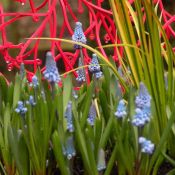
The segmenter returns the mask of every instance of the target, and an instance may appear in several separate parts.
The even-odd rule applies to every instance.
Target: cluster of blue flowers
[[[89,70],[91,73],[95,73],[100,71],[100,67],[97,56],[96,54],[92,54],[92,58],[91,62],[89,66]]]
[[[141,146],[141,152],[148,154],[152,154],[154,150],[154,145],[151,141],[146,139],[147,138],[141,137],[139,137],[139,143]]]
[[[151,109],[151,97],[148,92],[144,84],[141,81],[140,86],[139,93],[135,100],[136,109],[135,110],[136,113],[133,118],[132,123],[133,125],[138,127],[142,127],[147,123],[150,121]]]
[[[47,52],[46,57],[46,70],[42,73],[44,74],[44,78],[48,80],[48,82],[53,83],[58,83],[60,80],[61,82],[61,80],[56,64],[55,60],[54,60],[51,52]]]
[[[34,86],[32,87],[37,88],[39,85],[38,79],[36,75],[35,74],[32,78],[32,81],[31,86]]]
[[[36,104],[36,103],[33,96],[31,95],[30,94],[29,99],[30,100],[26,101],[26,104],[30,104],[31,106],[35,106]]]
[[[27,107],[25,107],[25,104],[30,104],[33,108],[36,104],[36,103],[33,96],[31,94],[29,97],[29,101],[28,99],[25,103],[22,101],[18,101],[17,107],[15,108],[15,112],[19,114],[20,114],[23,118],[28,110],[27,109]]]
[[[81,68],[76,71],[78,75],[76,79],[78,82],[85,82],[86,80],[85,73],[83,68]],[[78,67],[82,67],[83,65],[82,60],[81,62],[81,58],[79,58],[79,60]]]
[[[117,108],[116,113],[115,111],[115,116],[118,118],[122,118],[126,116],[127,114],[126,109],[126,105],[124,100],[122,100],[124,99],[120,100],[118,105]]]
[[[25,107],[23,102],[22,101],[18,101],[18,105],[16,109],[15,108],[15,112],[16,112],[22,116],[23,117],[27,111],[27,108]]]
[[[67,107],[65,114],[66,120],[67,118],[67,129],[69,132],[73,132],[74,131],[74,127],[72,117],[72,103],[73,102],[69,101]]]
[[[87,121],[91,126],[94,126],[94,124],[96,116],[96,109],[94,103],[92,103],[90,109],[88,116]]]
[[[100,70],[100,66],[98,60],[98,58],[96,54],[92,54],[92,59],[90,65],[88,67],[90,72],[96,75],[94,76],[98,79],[102,77],[103,75],[103,74]]]
[[[72,36],[72,40],[76,42],[80,42],[84,44],[86,44],[87,40],[84,34],[82,27],[82,23],[80,22],[76,22],[76,25],[74,30],[74,34]],[[74,47],[75,49],[79,49],[83,47],[77,44],[75,44]]]
[[[65,147],[64,145],[63,148],[63,153],[67,158],[69,160],[76,155],[76,151],[75,150],[73,136],[69,136],[66,141]]]

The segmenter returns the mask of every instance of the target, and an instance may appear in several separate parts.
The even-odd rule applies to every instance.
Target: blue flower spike
[[[102,71],[100,71],[100,67],[97,55],[96,54],[92,54],[92,59],[88,67],[90,72],[94,74],[96,79],[100,79],[103,75]]]
[[[150,116],[145,109],[136,108],[135,113],[136,111],[136,113],[133,118],[132,123],[133,125],[139,127],[143,127],[144,125],[150,121]]]
[[[39,85],[38,79],[36,75],[35,74],[32,78],[32,86],[35,88],[37,88]]]
[[[16,109],[15,108],[15,112],[21,115],[22,116],[24,116],[26,114],[27,110],[27,109],[24,105],[22,101],[18,101],[18,105]]]
[[[97,56],[96,54],[92,54],[92,59],[89,66],[88,65],[89,70],[91,73],[95,73],[100,71],[100,67]]]
[[[99,79],[104,76],[103,75],[102,71],[98,71],[100,72],[96,72],[95,75],[96,79]]]
[[[69,101],[67,107],[65,114],[65,116],[67,120],[67,130],[72,133],[73,131],[74,133],[74,127],[72,117],[72,103],[73,102]]]
[[[104,171],[102,170],[106,169],[105,155],[105,153],[103,149],[100,149],[98,156],[97,170],[100,171]]]
[[[124,100],[123,99],[119,101],[119,103],[117,107],[117,111],[115,112],[115,116],[118,118],[124,118],[127,114],[126,108],[126,104]]]
[[[76,71],[78,75],[76,79],[78,82],[85,82],[86,81],[85,72],[83,68],[80,68]],[[83,65],[82,61],[81,60],[80,58],[79,60],[78,67],[82,67]]]
[[[141,146],[141,152],[148,154],[152,154],[154,150],[154,145],[151,141],[146,139],[147,138],[141,137],[139,137],[139,143]]]
[[[36,105],[36,103],[33,96],[31,95],[30,94],[29,99],[30,100],[26,101],[26,103],[31,105],[32,107]]]
[[[135,100],[136,107],[141,108],[141,109],[146,107],[150,108],[151,104],[151,96],[150,96],[146,87],[144,84],[144,83],[141,82],[140,84],[139,93]]]
[[[133,125],[138,127],[142,127],[147,123],[150,121],[151,113],[151,97],[148,92],[144,84],[141,81],[140,86],[138,96],[136,96],[135,103],[136,107],[135,112],[136,113],[133,117],[132,123]]]
[[[74,143],[73,136],[69,136],[66,141],[66,144],[63,148],[63,153],[67,158],[69,160],[73,158],[76,154],[75,147],[74,148]]]
[[[80,42],[84,44],[86,44],[87,40],[85,36],[83,31],[82,24],[81,22],[76,22],[75,29],[74,30],[74,34],[72,36],[72,40],[76,42]],[[83,47],[77,44],[75,44],[74,47],[76,49],[80,49]]]
[[[46,69],[43,73],[45,79],[49,81],[48,82],[53,84],[55,83],[59,83],[57,82],[61,81],[60,75],[57,68],[56,63],[53,57],[51,52],[50,51],[46,53]]]
[[[89,124],[89,125],[94,126],[94,124],[96,117],[96,110],[95,105],[96,104],[92,103],[90,109],[88,116],[87,121]]]

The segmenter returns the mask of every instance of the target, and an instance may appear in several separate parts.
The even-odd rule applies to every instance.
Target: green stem
[[[29,138],[30,142],[29,140],[30,146],[29,144],[32,154],[34,155],[32,155],[34,160],[33,165],[36,169],[37,170],[41,169],[39,167],[39,162],[37,158],[37,154],[35,148],[34,142],[32,134],[32,124],[31,117],[29,114],[28,119],[28,126],[29,134]]]
[[[0,166],[2,170],[2,172],[5,174],[3,175],[7,175],[7,174],[3,166],[1,160],[0,162]]]

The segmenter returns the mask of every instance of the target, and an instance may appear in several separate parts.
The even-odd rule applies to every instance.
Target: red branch
[[[44,31],[48,29],[47,27],[49,26],[49,31],[50,35],[46,37],[58,38],[62,38],[69,34],[69,40],[73,34],[74,28],[73,22],[77,22],[79,18],[83,13],[87,13],[88,26],[83,27],[85,36],[87,37],[87,43],[93,40],[94,45],[99,48],[100,52],[107,58],[106,50],[100,47],[106,43],[121,43],[116,33],[117,30],[115,26],[114,21],[112,17],[112,11],[109,9],[102,8],[104,1],[102,0],[97,0],[93,4],[92,0],[78,0],[77,10],[73,10],[71,4],[66,0],[41,0],[41,3],[38,7],[34,1],[35,0],[29,0],[29,7],[28,11],[22,12],[4,12],[1,4],[0,7],[0,30],[2,39],[2,43],[0,45],[0,52],[5,60],[7,65],[8,70],[12,70],[14,67],[19,68],[22,61],[26,65],[33,65],[33,72],[27,71],[30,80],[36,71],[38,66],[42,64],[41,60],[38,56],[38,49],[40,45],[40,39],[36,40],[32,40],[32,38],[40,37],[44,36]],[[37,29],[29,36],[26,34],[25,38],[30,38],[21,43],[14,44],[8,41],[7,33],[7,28],[13,23],[20,20],[25,20],[26,17],[30,17],[33,21],[33,25],[37,26]],[[69,71],[75,68],[75,64],[79,56],[79,50],[77,50],[70,52],[63,50],[61,41],[50,41],[50,49],[54,56],[56,61],[62,58],[66,71]],[[166,11],[163,5],[162,0],[154,0],[154,3],[157,4],[162,15],[163,26],[167,34],[168,38],[175,37],[175,32],[172,27],[172,25],[175,21],[175,17]],[[119,54],[115,48],[112,54],[115,61],[118,61],[118,54],[123,55],[123,49],[124,48],[120,47]],[[88,64],[91,59],[87,51],[84,47],[83,52],[85,60],[85,64]],[[18,56],[12,57],[9,53],[9,49],[18,49],[19,51]],[[13,0],[19,2],[24,6],[27,3],[26,0]],[[63,21],[62,26],[59,26],[58,22],[62,17]],[[57,11],[61,12],[62,16],[57,16]],[[28,59],[33,53],[33,59]],[[132,4],[135,0],[128,0]],[[40,70],[42,71],[46,68],[44,67]],[[73,75],[77,76],[76,71]],[[32,47],[30,43],[34,43]],[[45,8],[47,10],[43,12]],[[79,21],[83,23],[85,21]],[[103,32],[104,36],[101,36]],[[175,47],[173,50],[175,51]],[[144,18],[145,21],[145,15]]]

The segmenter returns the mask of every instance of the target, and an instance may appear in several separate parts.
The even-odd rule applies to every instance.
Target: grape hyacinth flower
[[[76,22],[75,31],[74,29],[74,34],[72,36],[72,40],[76,42],[80,42],[84,44],[86,44],[87,40],[84,34],[82,27],[82,23],[80,22]],[[77,44],[75,44],[74,47],[76,49],[80,49],[83,47]]]
[[[145,107],[146,107],[150,108],[151,104],[151,97],[148,92],[147,89],[143,83],[141,82],[140,84],[139,93],[135,100],[136,107],[143,109]]]
[[[122,100],[120,100],[118,106],[117,107],[117,111],[115,112],[115,116],[118,118],[122,118],[126,116],[127,115],[125,102],[122,98]]]
[[[27,111],[27,109],[24,105],[22,101],[18,101],[18,105],[16,109],[15,108],[15,112],[16,112],[22,116],[24,116]]]
[[[88,65],[89,70],[91,73],[95,73],[100,71],[100,67],[97,56],[96,54],[92,54],[92,59],[89,66]]]
[[[94,103],[93,103],[90,108],[89,114],[88,115],[87,122],[92,126],[94,126],[94,124],[96,116],[96,109]]]
[[[140,86],[140,88],[139,93],[135,100],[136,109],[135,111],[136,113],[133,118],[132,123],[133,125],[138,127],[142,127],[147,123],[150,121],[151,111],[151,97],[148,92],[144,84],[141,81]]]
[[[141,146],[141,152],[148,154],[152,154],[154,150],[154,145],[151,141],[146,139],[147,138],[141,137],[139,137],[139,143]]]
[[[67,129],[69,132],[73,132],[74,130],[74,128],[72,118],[72,103],[73,102],[69,101],[67,107],[65,114],[65,116],[67,120]]]
[[[81,68],[76,71],[78,75],[76,79],[78,82],[85,82],[86,80],[85,73],[83,68]],[[83,64],[80,58],[79,60],[79,65],[77,66],[82,67],[83,65]]]
[[[53,57],[51,52],[50,51],[46,53],[46,70],[42,73],[44,74],[44,78],[48,80],[48,82],[53,83],[59,83],[57,82],[61,81],[61,79],[57,68],[56,63]]]
[[[30,104],[31,106],[35,106],[36,104],[36,103],[33,96],[32,97],[30,94],[29,99],[30,100],[26,101],[26,104]]]
[[[76,151],[75,150],[73,136],[69,136],[66,141],[66,145],[64,146],[63,147],[63,153],[67,158],[68,160],[72,159],[72,156],[73,158],[76,154]]]
[[[142,127],[147,123],[150,121],[150,113],[149,113],[144,109],[136,108],[135,113],[136,111],[136,113],[133,118],[132,123],[133,125],[138,127]]]
[[[92,59],[89,66],[88,67],[90,72],[94,74],[95,74],[95,78],[98,79],[102,77],[103,75],[103,74],[100,70],[100,66],[98,60],[98,58],[96,54],[92,54]]]
[[[100,171],[104,170],[105,168],[106,170],[105,154],[105,153],[103,149],[100,149],[98,156],[97,170]]]
[[[100,79],[103,75],[102,71],[98,71],[100,72],[96,72],[95,75],[96,79]]]
[[[31,85],[35,88],[39,86],[39,84],[38,79],[36,75],[35,74],[32,78],[32,84]]]

